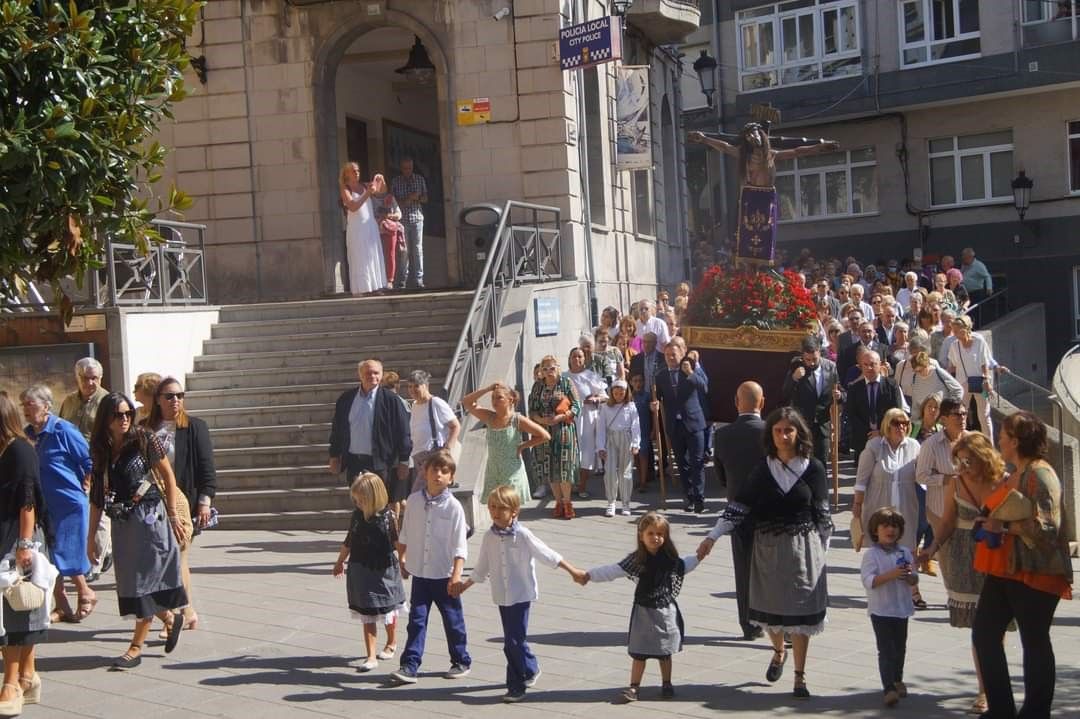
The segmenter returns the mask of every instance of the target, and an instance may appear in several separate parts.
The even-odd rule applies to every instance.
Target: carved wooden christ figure
[[[720,136],[691,131],[687,139],[738,158],[740,179],[739,212],[736,233],[736,260],[752,264],[773,266],[778,217],[779,213],[775,181],[777,160],[788,160],[838,150],[839,143],[822,139],[790,138],[770,137],[767,126],[757,122],[745,124],[734,145]],[[773,142],[786,147],[773,150]]]

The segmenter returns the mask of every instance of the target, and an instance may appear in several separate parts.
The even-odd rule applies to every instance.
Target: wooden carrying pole
[[[657,471],[660,495],[660,509],[664,508],[666,504],[666,485],[664,471],[664,455],[667,443],[663,427],[663,412],[662,405],[657,404],[657,409],[652,411],[654,436],[654,453],[657,464]],[[656,403],[657,397],[655,380],[651,388],[651,400]]]
[[[831,462],[833,489],[833,500],[834,510],[838,510],[839,506],[839,442],[840,420],[839,404],[834,396],[830,410],[830,421]]]

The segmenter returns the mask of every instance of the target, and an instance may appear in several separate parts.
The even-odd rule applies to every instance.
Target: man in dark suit
[[[818,304],[823,301],[827,303],[829,307],[830,315],[834,318],[839,318],[840,310],[840,304],[836,298],[831,294],[829,287],[829,280],[824,278],[817,281],[814,286],[814,294],[812,299]]]
[[[858,365],[857,360],[859,353],[866,349],[877,352],[880,357],[886,357],[888,348],[877,341],[874,323],[864,320],[857,327],[858,341],[842,351],[838,357],[837,366],[838,379],[845,388],[857,376],[854,370]]]
[[[662,403],[664,414],[665,432],[675,454],[685,495],[684,511],[704,512],[704,456],[706,423],[705,414],[699,399],[699,392],[707,390],[707,382],[691,360],[685,358],[686,346],[682,337],[674,337],[664,349],[665,367],[658,372],[655,378],[658,401],[651,403],[651,409],[656,410]]]
[[[792,364],[792,370],[784,379],[782,394],[784,403],[798,410],[811,428],[815,457],[823,463],[827,463],[829,439],[831,428],[831,416],[830,411],[834,398],[840,399],[836,364],[821,356],[820,346],[816,337],[808,336],[802,341],[801,354]]]
[[[893,408],[906,409],[906,404],[899,388],[894,381],[882,374],[882,362],[877,352],[872,350],[863,350],[859,356],[858,363],[862,373],[857,379],[849,384],[847,391],[846,409],[851,433],[850,445],[857,458],[866,445],[869,438],[879,436],[881,423],[886,412]]]
[[[408,463],[412,448],[408,414],[403,402],[391,392],[380,387],[383,370],[381,362],[368,358],[358,365],[359,387],[345,391],[337,400],[329,440],[329,471],[335,475],[345,470],[347,484],[362,472],[371,471],[381,476],[391,503],[404,502],[408,495]]]
[[[764,403],[763,390],[756,382],[746,381],[738,387],[736,395],[737,420],[718,429],[714,437],[714,449],[715,471],[729,503],[734,499],[754,468],[764,459],[763,437],[765,424],[760,415]],[[750,624],[748,618],[749,575],[753,548],[754,529],[752,519],[747,518],[730,534],[732,548],[739,622],[745,639],[752,640],[764,635],[761,627]]]
[[[845,305],[848,309],[846,316],[838,318],[843,322],[846,322],[849,328],[840,334],[838,338],[838,361],[840,356],[848,348],[859,341],[858,334],[858,327],[862,322],[863,318],[861,312],[857,309],[850,305]]]

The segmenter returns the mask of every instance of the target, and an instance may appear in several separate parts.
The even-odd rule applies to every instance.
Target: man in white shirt
[[[869,321],[873,321],[876,317],[872,306],[864,301],[864,288],[858,284],[854,284],[850,289],[850,301],[854,304],[858,306],[864,318]]]
[[[669,328],[667,324],[663,319],[656,316],[656,305],[654,301],[646,299],[639,304],[642,321],[642,326],[640,336],[650,332],[656,335],[657,341],[657,350],[662,353],[666,346],[671,340],[671,336]]]
[[[453,589],[452,593],[458,596],[475,584],[485,582],[490,576],[493,601],[499,608],[504,634],[504,653],[507,659],[507,692],[503,697],[503,702],[512,703],[524,699],[526,687],[533,687],[541,672],[538,663],[527,642],[528,620],[531,603],[538,599],[534,560],[539,560],[547,566],[565,569],[573,578],[580,578],[583,573],[550,548],[517,520],[520,509],[520,496],[510,485],[499,485],[488,496],[488,507],[493,527],[484,535],[475,566],[469,579]]]

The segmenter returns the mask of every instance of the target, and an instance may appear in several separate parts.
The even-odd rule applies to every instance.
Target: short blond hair
[[[882,422],[882,427],[886,428],[890,427],[892,423],[900,419],[907,421],[909,420],[907,413],[902,409],[894,407],[888,410],[883,417]]]
[[[384,482],[378,475],[370,472],[364,472],[355,478],[350,485],[350,494],[355,504],[361,511],[366,519],[369,519],[388,505],[388,497]]]
[[[521,498],[518,492],[511,485],[498,485],[492,490],[487,499],[487,506],[491,509],[508,509],[515,513],[520,511],[521,503]]]

